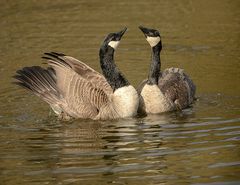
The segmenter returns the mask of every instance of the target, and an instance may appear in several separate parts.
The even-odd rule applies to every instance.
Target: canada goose
[[[114,52],[119,44],[121,39],[127,28],[124,28],[122,31],[108,34],[101,46],[99,51],[100,63],[103,75],[99,73],[82,62],[72,57],[62,54],[53,52],[49,53],[45,53],[44,59],[47,59],[47,64],[50,66],[46,69],[39,66],[25,67],[17,72],[17,74],[13,77],[18,80],[16,84],[29,90],[33,93],[41,98],[50,105],[54,112],[62,119],[77,118],[88,118],[96,120],[101,119],[112,119],[135,116],[137,112],[139,101],[138,95],[135,89],[118,69],[114,61]]]
[[[140,95],[139,113],[158,113],[171,111],[179,109],[181,110],[189,106],[193,102],[196,88],[193,82],[183,71],[183,69],[175,68],[168,68],[161,72],[161,66],[160,53],[162,49],[162,43],[160,34],[158,30],[146,28],[140,25],[139,28],[143,33],[151,47],[152,53],[152,59],[149,72],[148,78],[141,83],[138,88],[138,92]]]

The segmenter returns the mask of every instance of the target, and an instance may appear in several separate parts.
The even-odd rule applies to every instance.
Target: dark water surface
[[[235,185],[240,184],[240,68],[240,1],[219,0],[203,1],[192,0],[153,1],[109,1],[45,0],[41,1],[31,0],[16,0],[11,1],[1,0],[0,5],[0,151],[0,184],[83,184],[87,185],[100,184],[152,184]],[[43,52],[53,51],[62,52],[79,59],[99,71],[98,52],[99,46],[107,33],[118,31],[126,25],[129,29],[122,41],[116,53],[116,61],[119,67],[134,86],[147,76],[150,58],[150,49],[142,34],[137,28],[139,24],[159,29],[161,33],[163,42],[162,63],[163,68],[175,66],[182,68],[190,75],[196,84],[198,100],[192,107],[181,112],[158,115],[152,115],[142,118],[121,119],[114,121],[106,121],[76,120],[70,123],[62,122],[55,119],[48,106],[38,98],[11,84],[11,77],[16,70],[24,66],[41,65],[41,57]]]

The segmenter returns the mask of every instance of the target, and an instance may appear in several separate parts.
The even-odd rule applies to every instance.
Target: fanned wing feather
[[[72,57],[57,53],[51,52],[53,53],[45,53],[44,59],[46,59],[49,66],[46,70],[39,66],[26,67],[18,71],[14,78],[17,79],[16,84],[29,90],[47,102],[60,117],[69,119],[69,116],[76,118],[84,118],[101,119],[104,115],[107,119],[107,115],[103,114],[105,109],[110,110],[110,104],[113,91],[111,87],[103,76],[85,64]],[[114,114],[114,111],[109,113],[110,115]]]
[[[53,64],[56,65],[62,64],[64,66],[68,68],[70,68],[77,73],[83,78],[92,83],[94,87],[99,88],[101,88],[104,92],[108,93],[112,93],[113,91],[111,87],[108,83],[107,81],[102,74],[99,73],[84,63],[70,56],[67,56],[63,54],[59,54],[54,52],[50,53],[44,53],[47,55],[54,58],[55,61],[50,60],[49,65]]]
[[[43,67],[37,66],[33,66],[31,67],[26,67],[22,69],[17,71],[17,74],[13,77],[19,81],[15,82],[15,84],[16,84],[27,89],[31,91],[38,96],[42,97],[47,103],[52,104],[58,104],[60,101],[60,94],[56,85],[56,83],[51,70],[50,68],[46,69],[41,68]]]
[[[49,56],[44,58],[48,60],[48,64],[53,68],[56,74],[56,79],[57,86],[59,90],[64,97],[66,103],[64,108],[67,113],[74,117],[93,118],[99,113],[99,109],[109,103],[110,100],[109,97],[113,92],[110,86],[107,82],[105,78],[100,74],[85,64],[72,57],[66,56],[62,54],[52,53],[45,53]]]

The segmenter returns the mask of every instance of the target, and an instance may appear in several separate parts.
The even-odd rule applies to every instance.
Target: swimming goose
[[[135,89],[118,69],[114,61],[114,53],[121,40],[121,38],[127,29],[125,27],[122,31],[108,34],[101,46],[99,51],[100,63],[103,75],[99,73],[82,62],[70,56],[53,52],[49,53],[45,53],[44,60],[45,58],[49,67],[45,69],[39,66],[25,67],[22,69],[17,71],[17,75],[14,76],[17,80],[16,84],[29,90],[36,95],[49,104],[53,110],[59,117],[59,118],[67,120],[71,118],[89,118],[94,120],[103,119],[113,119],[136,116],[139,103],[138,93]]]
[[[160,53],[162,49],[162,43],[160,34],[158,30],[146,28],[140,25],[139,28],[144,34],[148,43],[150,44],[152,52],[152,59],[149,72],[148,78],[141,83],[138,88],[138,92],[140,95],[140,103],[138,113],[159,113],[177,110],[181,110],[187,107],[193,103],[195,94],[196,88],[192,80],[184,73],[183,69],[175,68],[168,68],[161,72],[161,66]]]

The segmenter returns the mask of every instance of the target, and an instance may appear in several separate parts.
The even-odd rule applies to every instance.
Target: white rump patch
[[[147,36],[146,40],[147,40],[151,47],[153,47],[157,45],[160,41],[161,40],[159,36],[155,37],[153,37]]]
[[[166,98],[157,85],[150,85],[146,84],[143,88],[141,92],[141,95],[143,99],[145,105],[145,109],[146,113],[150,113],[154,114],[159,113],[170,111],[174,109],[174,104],[170,100]]]
[[[116,49],[120,43],[120,41],[111,41],[107,44],[110,46],[114,49]]]
[[[131,117],[136,115],[139,104],[139,97],[134,87],[130,85],[131,86],[125,86],[118,89],[114,92],[113,97],[113,102],[115,106],[114,107],[116,111],[119,115],[121,117]]]

